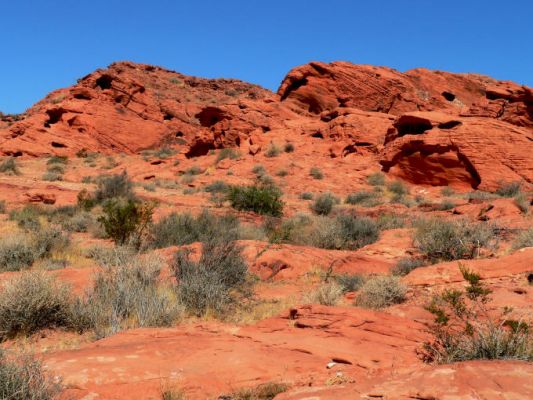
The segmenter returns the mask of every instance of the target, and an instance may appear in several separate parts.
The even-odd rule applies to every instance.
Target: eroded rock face
[[[533,182],[533,162],[529,155],[533,139],[533,96],[531,88],[478,75],[449,73],[417,69],[404,73],[388,68],[337,62],[329,64],[315,62],[292,69],[282,82],[277,95],[258,86],[235,80],[194,78],[154,66],[121,62],[82,78],[76,86],[55,91],[20,116],[2,116],[0,128],[0,154],[16,156],[57,154],[71,156],[81,149],[111,153],[130,153],[166,145],[176,145],[188,158],[203,156],[217,148],[240,147],[243,153],[254,156],[264,151],[275,140],[290,141],[305,138],[314,151],[322,152],[333,158],[359,157],[398,177],[416,184],[467,187],[492,190],[503,181]]]

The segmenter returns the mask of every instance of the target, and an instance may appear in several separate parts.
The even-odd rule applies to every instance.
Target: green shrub
[[[337,283],[341,288],[343,293],[353,292],[359,290],[362,285],[363,285],[365,281],[365,277],[359,274],[341,274],[334,277],[334,278]]]
[[[530,228],[526,230],[517,235],[513,242],[513,249],[516,250],[522,248],[529,247],[533,247],[533,228]]]
[[[3,173],[9,175],[17,175],[21,174],[16,161],[14,158],[10,157],[3,160],[0,164],[0,173]]]
[[[128,328],[169,326],[181,316],[182,307],[175,297],[173,290],[159,281],[159,277],[162,266],[162,260],[155,255],[141,257],[128,250],[124,251],[120,249],[107,251],[102,266],[102,270],[96,275],[93,288],[89,290],[83,299],[79,299],[73,307],[72,325],[79,331],[93,330],[98,338],[104,337]]]
[[[295,148],[294,144],[290,143],[286,143],[284,147],[284,151],[287,153],[291,153],[294,152]]]
[[[312,200],[313,198],[313,193],[308,192],[304,192],[299,195],[300,199],[305,200]]]
[[[411,271],[424,265],[424,261],[420,259],[412,258],[406,258],[398,261],[391,271],[393,275],[398,276],[404,276],[410,273]]]
[[[281,153],[281,149],[277,146],[275,144],[271,144],[268,148],[265,153],[265,156],[270,158],[275,157],[276,157]]]
[[[17,276],[4,283],[0,295],[0,339],[4,340],[20,334],[29,335],[41,329],[47,328],[64,327],[69,326],[70,316],[71,296],[69,288],[59,283],[56,279],[41,272],[28,271]]]
[[[388,276],[375,276],[367,280],[359,290],[355,305],[367,308],[378,309],[401,303],[405,301],[407,289],[398,277]]]
[[[135,241],[139,243],[151,222],[153,213],[154,205],[146,202],[141,203],[131,200],[119,200],[114,199],[107,200],[103,207],[104,215],[98,218],[108,236],[113,239],[116,243],[121,245],[131,240]]]
[[[133,185],[125,171],[123,173],[118,175],[100,176],[97,180],[97,188],[94,194],[95,202],[102,202],[108,199],[119,198],[123,198],[132,199],[136,197],[133,191]]]
[[[228,193],[228,199],[230,202],[232,207],[240,211],[252,211],[258,214],[276,216],[281,216],[283,212],[283,203],[281,199],[282,194],[280,189],[273,185],[269,185],[261,184],[263,185],[241,186],[231,186]]]
[[[377,193],[373,192],[363,191],[360,191],[349,194],[345,199],[345,203],[353,205],[362,205],[366,207],[372,207],[380,203],[380,197]]]
[[[314,179],[321,180],[324,178],[324,175],[322,171],[317,167],[312,167],[309,172],[310,174]]]
[[[229,240],[234,240],[238,238],[239,232],[239,222],[237,218],[231,215],[217,216],[204,209],[196,218],[190,214],[181,214],[173,213],[163,218],[151,228],[151,246],[157,248],[162,248],[176,245],[179,246],[189,244],[200,241],[204,242],[213,237],[223,237]]]
[[[79,208],[86,211],[90,211],[96,204],[96,200],[94,196],[89,193],[86,189],[82,189],[79,193],[78,191],[77,200],[77,204]]]
[[[379,237],[379,229],[376,223],[372,219],[364,217],[356,217],[340,214],[335,219],[325,218],[319,219],[315,229],[312,233],[312,237],[311,241],[315,247],[330,249],[344,249],[355,250],[364,246],[375,242]]]
[[[521,182],[517,181],[518,182],[501,182],[499,186],[496,191],[496,194],[502,197],[507,197],[511,198],[515,196],[520,193],[521,189]]]
[[[372,174],[367,177],[367,181],[370,185],[375,186],[384,186],[385,184],[385,175],[381,172],[377,172]]]
[[[415,242],[419,250],[427,256],[431,261],[445,260],[470,259],[474,258],[478,255],[481,248],[489,246],[495,239],[493,227],[483,223],[471,223],[465,220],[453,221],[448,221],[434,218],[418,221],[415,236]]]
[[[179,298],[189,312],[196,315],[202,315],[209,311],[220,315],[224,314],[228,309],[237,305],[242,301],[243,296],[249,296],[247,281],[247,266],[241,254],[241,248],[233,241],[221,240],[217,237],[203,243],[201,258],[197,261],[191,261],[189,250],[181,250],[177,252],[173,266],[174,274],[178,283],[177,289]]]
[[[334,205],[339,203],[339,199],[331,193],[323,193],[316,197],[314,201],[311,206],[311,209],[318,215],[328,215],[333,209]]]
[[[225,159],[238,159],[240,156],[240,152],[239,152],[234,149],[230,148],[225,148],[221,150],[218,152],[216,160],[217,163]]]
[[[0,398],[8,400],[55,400],[60,392],[60,386],[44,373],[41,363],[32,356],[27,354],[15,356],[9,354],[4,350],[0,350]]]
[[[387,185],[387,189],[391,192],[398,196],[398,198],[402,197],[408,194],[409,192],[407,186],[402,182],[397,180],[391,182]]]
[[[460,266],[460,270],[467,284],[465,290],[448,289],[433,298],[431,302],[426,307],[435,317],[431,331],[434,335],[434,339],[425,343],[423,354],[425,361],[430,362],[447,363],[480,359],[504,359],[533,361],[533,337],[530,332],[531,320],[518,321],[509,318],[510,308],[505,306],[498,316],[489,306],[491,291],[482,284],[480,276],[476,273]]]
[[[26,235],[17,235],[13,236],[8,236],[0,239],[0,272],[9,271],[18,271],[24,269],[29,268],[38,257],[38,255],[33,244]]]

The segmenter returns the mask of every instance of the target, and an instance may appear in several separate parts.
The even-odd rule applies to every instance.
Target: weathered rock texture
[[[256,156],[275,136],[290,140],[303,137],[323,139],[328,145],[322,150],[332,157],[366,157],[385,171],[417,184],[470,186],[474,188],[493,189],[502,181],[518,181],[533,182],[533,168],[530,153],[533,140],[533,93],[531,88],[474,74],[455,74],[418,68],[404,73],[388,68],[337,62],[329,64],[315,62],[292,69],[282,82],[277,94],[257,86],[236,80],[194,78],[154,66],[120,62],[86,76],[72,87],[55,91],[20,116],[2,116],[0,127],[0,153],[13,156],[53,154],[73,155],[79,150],[134,153],[144,149],[170,145],[183,146],[183,152],[189,157],[201,156],[216,148],[241,147],[245,152]]]

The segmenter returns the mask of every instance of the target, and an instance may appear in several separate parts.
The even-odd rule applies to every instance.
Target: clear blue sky
[[[0,67],[0,112],[21,112],[52,90],[73,84],[77,78],[117,60],[128,60],[159,65],[187,74],[208,77],[235,77],[275,90],[289,68],[314,60],[326,61],[345,60],[357,63],[391,66],[402,71],[417,67],[423,67],[458,72],[476,72],[533,86],[533,0],[381,0],[262,0],[182,0],[0,0],[0,36],[2,40]]]

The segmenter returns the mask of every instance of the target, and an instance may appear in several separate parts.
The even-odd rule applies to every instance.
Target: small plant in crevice
[[[457,289],[448,289],[433,298],[426,308],[435,318],[430,330],[434,337],[431,341],[425,343],[420,353],[425,362],[445,363],[481,359],[495,360],[504,359],[533,361],[533,337],[530,332],[531,326],[531,321],[523,319],[515,319],[511,317],[512,309],[505,306],[497,316],[489,308],[491,290],[482,283],[480,275],[459,264],[460,271],[467,285],[463,290]]]

